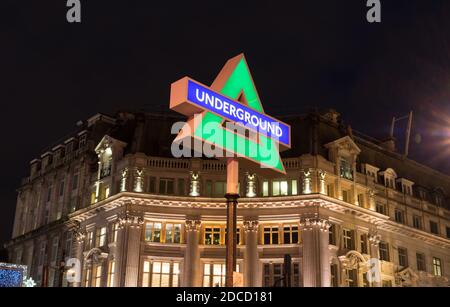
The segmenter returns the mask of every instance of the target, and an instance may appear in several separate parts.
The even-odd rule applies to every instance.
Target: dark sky
[[[186,75],[208,85],[228,58],[245,53],[265,109],[272,114],[300,113],[313,108],[336,108],[354,129],[378,137],[386,136],[392,116],[405,114],[411,110],[415,112],[411,158],[450,173],[449,152],[450,102],[450,0],[382,0],[382,24],[369,24],[366,20],[366,0],[252,1],[131,1],[82,0],[82,24],[67,24],[65,0],[28,1],[2,0],[0,6],[0,88],[2,147],[0,198],[0,242],[7,240],[11,233],[17,188],[21,178],[28,174],[28,162],[42,153],[43,149],[71,132],[77,122],[98,112],[113,113],[119,109],[167,109],[170,83]]]

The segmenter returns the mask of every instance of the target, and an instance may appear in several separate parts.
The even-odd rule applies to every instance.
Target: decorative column
[[[329,236],[329,228],[331,225],[327,219],[319,218],[317,214],[310,217],[305,217],[301,219],[300,227],[302,231],[303,245],[302,261],[303,275],[303,281],[304,287],[329,287],[331,275],[330,270]]]
[[[372,287],[380,287],[381,285],[381,263],[379,260],[379,251],[380,235],[378,235],[376,231],[372,231],[369,235],[370,255],[371,258],[369,262],[370,263],[370,267],[368,273],[369,274],[371,274],[372,283]]]
[[[191,171],[190,174],[190,189],[189,196],[196,197],[200,196],[200,190],[199,177],[199,173],[197,172]]]
[[[74,229],[73,234],[74,251],[73,255],[79,262],[79,271],[74,270],[73,273],[78,274],[79,274],[79,281],[74,282],[72,283],[72,287],[81,287],[81,282],[83,263],[83,252],[86,234],[84,230],[81,230],[80,226],[78,226]],[[68,273],[70,270],[69,268]]]
[[[244,220],[245,242],[244,264],[245,274],[244,285],[247,287],[257,287],[258,278],[259,274],[259,266],[258,243],[258,226],[259,222],[255,219],[249,220]]]
[[[136,169],[134,181],[134,192],[143,192],[144,180],[143,173],[144,175],[144,170],[142,169]]]
[[[200,255],[199,246],[201,219],[187,219],[185,224],[186,230],[186,246],[184,266],[184,275],[183,282],[185,287],[197,287],[201,286],[200,273],[201,270],[200,265]]]
[[[123,240],[121,246],[123,252],[121,262],[121,286],[130,287],[137,287],[139,269],[141,234],[141,228],[144,221],[142,217],[138,214],[127,211],[119,217],[119,225],[123,232],[122,237]]]
[[[312,193],[311,178],[311,172],[309,169],[307,170],[302,171],[302,193],[305,194],[310,194]]]
[[[319,185],[319,193],[322,194],[326,195],[327,194],[326,185],[326,179],[325,181],[326,176],[326,172],[321,170],[320,169],[318,173]]]
[[[247,180],[247,184],[246,197],[251,198],[256,196],[256,175],[254,174],[247,173],[246,176]]]
[[[127,189],[127,183],[128,169],[126,168],[122,170],[121,177],[120,188],[120,192],[125,192]]]

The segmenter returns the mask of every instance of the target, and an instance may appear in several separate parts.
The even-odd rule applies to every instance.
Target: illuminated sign
[[[210,87],[206,86],[187,77],[173,83],[171,87],[170,108],[189,117],[188,121],[178,134],[174,142],[188,144],[191,139],[202,142],[206,146],[212,146],[216,149],[223,150],[227,157],[235,155],[250,163],[256,164],[264,169],[274,170],[280,173],[285,173],[284,167],[280,157],[279,152],[291,147],[291,137],[290,126],[265,114],[250,73],[245,57],[241,54],[228,61]],[[240,133],[235,128],[228,128],[230,123],[242,128],[249,133]],[[215,157],[225,157],[216,151]]]

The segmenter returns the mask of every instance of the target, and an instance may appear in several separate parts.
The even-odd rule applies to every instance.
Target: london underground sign
[[[174,142],[189,144],[192,139],[215,148],[215,152],[223,152],[222,157],[238,156],[243,161],[258,165],[263,169],[273,170],[279,173],[285,173],[284,167],[278,152],[291,148],[291,137],[290,126],[266,114],[263,108],[246,61],[244,55],[240,54],[227,62],[210,87],[204,85],[187,77],[181,79],[171,85],[170,105],[171,109],[185,115],[189,118],[185,126],[181,129]],[[230,129],[228,124],[236,125]],[[220,158],[220,154],[215,155]]]

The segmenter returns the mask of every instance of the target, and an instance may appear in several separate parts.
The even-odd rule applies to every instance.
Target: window
[[[330,228],[329,229],[329,244],[332,245],[336,245],[336,226],[335,224],[331,224]]]
[[[381,241],[379,244],[380,260],[386,261],[390,261],[389,250],[389,244],[385,242]]]
[[[362,254],[368,254],[368,249],[367,238],[367,234],[364,234],[360,235],[360,250]]]
[[[75,174],[72,179],[72,190],[77,190],[78,188],[79,175],[77,174]]]
[[[226,193],[226,182],[218,181],[217,180],[214,184],[214,197],[224,197]]]
[[[87,233],[87,242],[88,248],[92,248],[93,246],[93,231],[91,231]]]
[[[376,212],[384,215],[387,215],[386,208],[384,204],[377,203],[376,206]]]
[[[407,250],[406,248],[398,247],[398,253],[399,261],[399,265],[403,267],[407,267],[408,265],[408,259]]]
[[[425,255],[421,253],[416,253],[416,260],[417,270],[420,271],[426,271],[426,268]]]
[[[272,184],[272,195],[275,196],[287,196],[288,194],[288,182],[286,181],[273,181]]]
[[[300,263],[293,263],[292,268],[293,269],[292,276],[293,279],[291,284],[293,288],[294,287],[300,287]]]
[[[60,181],[59,192],[59,196],[61,199],[64,195],[64,184],[65,184],[64,180],[62,180]]]
[[[327,187],[327,195],[331,197],[334,197],[334,184],[328,184]]]
[[[212,227],[205,227],[204,238],[204,244],[207,245],[220,245],[221,243],[221,227],[216,227],[210,226]]]
[[[155,242],[157,243],[161,242],[161,230],[162,224],[158,222],[148,222],[147,224],[146,222],[145,235],[145,241],[151,242]]]
[[[57,260],[59,245],[59,237],[54,237],[52,243],[51,260],[52,262],[56,262]]]
[[[104,199],[108,198],[110,195],[110,187],[108,186],[107,185],[104,189]]]
[[[168,243],[180,243],[181,241],[181,224],[179,224],[167,223],[165,226],[165,242]]]
[[[291,182],[291,195],[298,195],[298,184],[296,179],[293,179]]]
[[[263,240],[263,244],[268,245],[274,244],[279,244],[279,227],[277,226],[266,226],[264,227]]]
[[[91,274],[91,270],[92,269],[88,268],[86,270],[84,282],[84,287],[89,287],[90,285]]]
[[[102,268],[102,266],[101,265],[97,265],[96,267],[95,265],[95,274],[93,282],[94,287],[101,287]]]
[[[340,162],[340,173],[341,177],[349,180],[353,180],[353,170],[348,160],[346,159],[341,159]]]
[[[97,229],[96,234],[96,247],[100,247],[105,246],[106,242],[106,227],[102,227],[102,228]]]
[[[417,229],[421,229],[422,228],[421,223],[421,217],[417,215],[413,215],[413,227]]]
[[[154,193],[152,194],[156,193],[156,177],[150,176],[149,179],[149,187],[148,189],[149,193]]]
[[[450,227],[447,226],[446,229],[446,234],[447,238],[450,238]]]
[[[174,191],[173,184],[174,180],[169,178],[163,178],[159,179],[159,194],[165,194],[170,195],[174,193]]]
[[[263,184],[263,197],[268,197],[269,195],[269,183],[268,181],[264,181]]]
[[[112,234],[113,232],[112,238],[112,242],[115,243],[118,241],[119,225],[119,223],[117,222],[113,224],[112,229]]]
[[[212,181],[210,180],[206,180],[205,185],[205,196],[212,197]]]
[[[354,231],[352,230],[347,229],[343,229],[343,239],[344,249],[353,250],[354,250],[355,245],[354,242]]]
[[[47,202],[50,202],[51,201],[52,191],[52,186],[49,186],[47,190]]]
[[[206,287],[225,287],[226,268],[225,264],[213,263],[205,263],[204,265],[203,282],[203,286]],[[237,263],[236,268],[237,272],[240,272],[240,267]]]
[[[430,232],[437,235],[439,234],[438,225],[436,222],[432,221],[430,221]]]
[[[264,266],[264,278],[263,283],[264,281],[263,287],[275,287],[273,286],[281,287],[282,285],[281,279],[283,278],[283,264],[281,263],[265,263]]]
[[[342,190],[342,199],[344,202],[348,202],[349,204],[350,200],[350,192],[347,190]]]
[[[80,149],[84,147],[86,143],[87,139],[87,135],[85,134],[84,134],[80,136],[79,139],[79,147]]]
[[[433,274],[436,276],[442,276],[442,271],[441,260],[439,258],[433,257]]]
[[[144,261],[143,265],[142,282],[142,287],[178,287],[179,283],[179,263],[175,262],[153,261]]]
[[[358,194],[357,199],[358,197],[358,202],[359,206],[364,207],[364,194]]]
[[[331,287],[338,287],[338,269],[336,264],[331,264],[330,269],[331,281],[330,283]]]
[[[67,233],[66,231],[65,242],[65,248],[64,246],[65,255],[66,257],[70,257],[71,254],[73,241],[72,240],[72,234],[69,230]]]
[[[357,278],[357,274],[358,274],[356,269],[352,269],[354,270],[346,270],[347,276],[347,286],[350,287],[357,287],[358,285]]]
[[[178,181],[178,185],[177,187],[178,191],[178,195],[184,196],[186,194],[185,191],[185,179],[181,178],[179,178]]]
[[[392,281],[390,280],[382,280],[382,287],[392,287]]]
[[[395,209],[395,221],[398,223],[404,224],[404,211],[399,209]]]
[[[110,260],[108,268],[108,273],[107,286],[109,287],[113,287],[115,286],[114,283],[115,265],[115,262]]]
[[[299,241],[299,230],[298,225],[283,225],[283,243],[286,244],[297,244]]]

